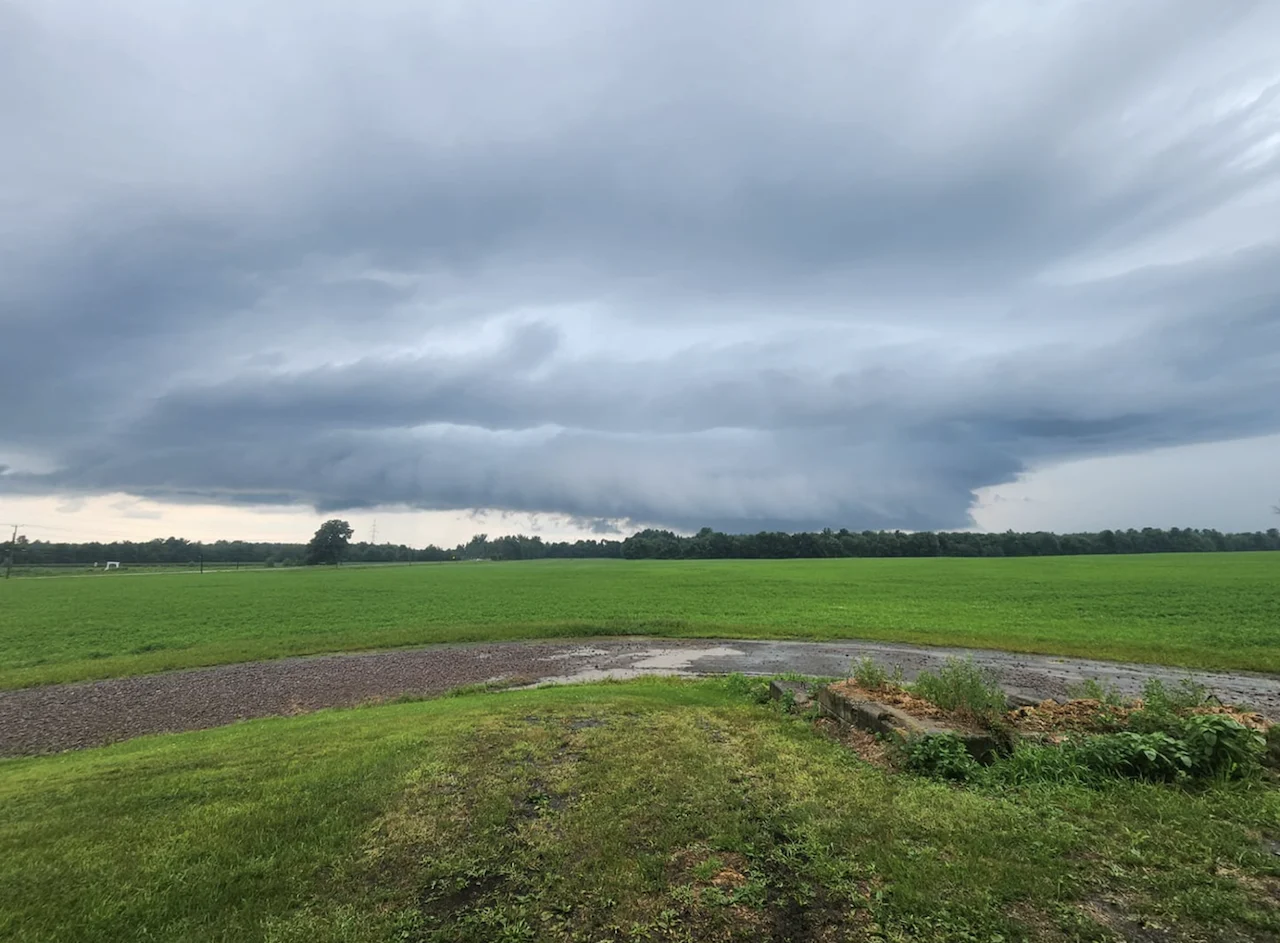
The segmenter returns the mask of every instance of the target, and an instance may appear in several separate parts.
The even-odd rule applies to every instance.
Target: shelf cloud
[[[598,523],[627,519],[683,528],[967,527],[976,492],[1052,462],[1280,433],[1280,63],[1274,55],[1280,7],[1269,3],[1186,5],[1172,18],[1166,4],[882,3],[538,3],[182,3],[128,0],[97,8],[61,0],[16,0],[0,12],[0,494],[124,494],[168,501],[533,512]]]

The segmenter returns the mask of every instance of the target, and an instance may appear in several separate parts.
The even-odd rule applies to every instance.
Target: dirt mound
[[[1238,707],[1227,705],[1206,705],[1201,707],[1193,708],[1190,713],[1200,715],[1206,714],[1227,716],[1252,729],[1261,732],[1266,732],[1271,725],[1263,715],[1257,712],[1244,710]]]
[[[1122,727],[1134,708],[1106,705],[1095,699],[1076,699],[1061,703],[1051,700],[1046,700],[1037,705],[1019,708],[1009,712],[1006,716],[1011,725],[1021,733],[1065,733],[1076,732],[1099,733],[1112,731]]]
[[[945,710],[932,703],[905,690],[888,685],[874,689],[865,688],[851,679],[830,685],[830,690],[848,699],[872,701],[895,707],[913,716],[952,720],[958,720],[953,713]]]

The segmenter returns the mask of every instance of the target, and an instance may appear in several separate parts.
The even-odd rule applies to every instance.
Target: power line
[[[17,526],[25,530],[31,529],[78,535],[84,533],[85,529],[68,528],[49,525],[24,523],[14,525],[12,522],[0,522],[0,527],[6,527]],[[95,528],[94,533],[104,536],[140,543],[145,543],[155,539],[166,539],[164,538],[140,538],[120,532],[99,530]],[[103,542],[99,540],[86,540],[82,539],[68,542],[82,543]]]
[[[48,525],[25,523],[4,522],[2,526],[9,527],[14,526],[24,528],[32,528],[42,530],[48,530],[59,531],[69,533],[77,533],[75,529],[55,527]]]

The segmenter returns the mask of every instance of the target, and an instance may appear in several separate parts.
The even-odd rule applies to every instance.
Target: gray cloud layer
[[[1273,56],[1280,9],[1270,3],[1085,5],[805,3],[428,4],[181,4],[133,1],[93,10],[78,2],[20,2],[0,8],[0,391],[0,492],[124,492],[176,500],[309,503],[323,509],[395,504],[438,509],[488,507],[698,527],[965,526],[974,489],[1010,480],[1033,463],[1280,431],[1280,67]]]

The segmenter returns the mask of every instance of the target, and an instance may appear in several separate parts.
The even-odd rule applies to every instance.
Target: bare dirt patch
[[[1079,909],[1093,921],[1111,931],[1127,943],[1168,943],[1182,939],[1172,927],[1146,919],[1138,915],[1126,899],[1118,895],[1110,894],[1090,899],[1080,904]]]
[[[870,764],[886,770],[891,769],[889,750],[887,745],[869,733],[856,727],[843,725],[833,718],[823,717],[815,721],[815,726],[827,737],[853,752],[861,759]]]
[[[1012,726],[1022,733],[1099,733],[1113,730],[1123,725],[1135,708],[1104,705],[1099,701],[1092,699],[1074,699],[1063,703],[1052,700],[1046,700],[1037,705],[1018,708],[1010,712],[1007,717]]]
[[[918,697],[903,689],[886,685],[875,689],[867,689],[850,679],[830,685],[832,692],[851,699],[874,701],[896,707],[914,716],[950,720],[958,719],[953,714],[938,707],[928,700]]]

